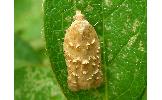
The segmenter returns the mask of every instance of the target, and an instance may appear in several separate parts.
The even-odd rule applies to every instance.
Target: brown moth
[[[86,20],[85,19],[83,14],[81,14],[81,11],[76,11],[76,15],[74,17],[74,21],[71,25],[66,31],[66,32],[63,45],[65,59],[67,67],[68,75],[68,80],[67,80],[69,88],[70,89],[73,91],[77,91],[81,89],[87,89],[99,87],[103,80],[103,75],[101,69],[101,63],[100,65],[101,60],[100,45],[98,37],[96,32],[92,25]]]

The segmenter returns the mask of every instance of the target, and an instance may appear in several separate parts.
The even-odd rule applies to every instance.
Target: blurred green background
[[[61,91],[50,66],[49,58],[48,57],[46,53],[44,37],[43,28],[43,1],[41,0],[15,0],[14,3],[14,22],[15,20],[14,27],[14,96],[15,100],[63,100],[65,99]]]

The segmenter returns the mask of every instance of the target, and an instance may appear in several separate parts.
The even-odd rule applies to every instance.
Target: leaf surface
[[[56,76],[58,82],[63,92],[68,100],[140,100],[146,87],[146,60],[147,56],[146,31],[146,0],[107,0],[103,1],[97,0],[46,0],[44,4],[44,30],[47,50],[50,58],[52,68]],[[104,74],[104,84],[97,89],[93,89],[76,92],[73,92],[68,89],[67,80],[67,71],[63,53],[63,42],[65,31],[71,24],[74,16],[77,9],[81,10],[85,17],[94,27],[99,37],[101,45],[102,53],[102,66]]]

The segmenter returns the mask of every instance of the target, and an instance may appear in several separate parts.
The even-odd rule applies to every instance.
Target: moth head
[[[84,20],[84,16],[79,9],[78,11],[77,9],[76,14],[73,18],[75,19],[73,20],[80,20],[78,21]]]

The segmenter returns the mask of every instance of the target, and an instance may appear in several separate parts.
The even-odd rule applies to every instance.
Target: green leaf
[[[15,34],[14,37],[14,55],[15,53],[14,57],[15,61],[14,62],[15,68],[23,66],[34,65],[40,65],[42,63],[42,59],[41,54],[40,54],[30,46],[28,42],[24,41],[19,35],[20,34]]]
[[[41,7],[42,1],[40,0],[14,0],[14,22],[15,20],[14,27],[14,32],[16,32],[16,33],[20,31],[22,32],[21,36],[24,37],[22,38],[30,42],[31,42],[32,39],[32,42],[36,42],[33,40],[38,39],[40,39],[41,38],[40,33],[41,33],[42,17],[42,11]]]
[[[44,30],[47,50],[48,52],[53,70],[56,75],[57,80],[67,99],[72,100],[138,100],[142,99],[143,92],[146,87],[146,64],[147,52],[146,47],[147,49],[146,39],[147,41],[146,34],[146,0],[107,0],[103,1],[97,0],[46,0],[44,4]],[[67,82],[67,73],[66,66],[63,53],[63,39],[65,34],[65,30],[71,25],[72,21],[72,17],[74,16],[77,9],[81,10],[85,17],[94,27],[100,39],[102,50],[102,66],[104,73],[104,84],[100,87],[96,89],[93,89],[76,92],[73,92],[68,89]]]
[[[146,88],[142,97],[142,100],[147,100],[147,90]]]
[[[61,92],[58,86],[54,76],[52,73],[51,69],[48,67],[25,67],[27,66],[18,68],[14,71],[15,75],[14,76],[14,96],[15,100],[64,100],[64,97]]]

